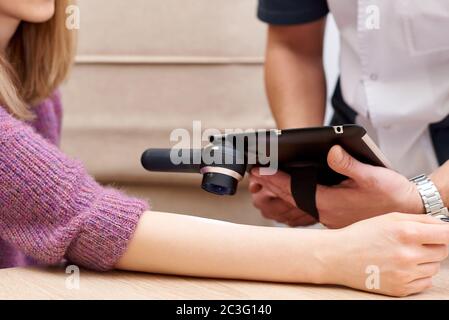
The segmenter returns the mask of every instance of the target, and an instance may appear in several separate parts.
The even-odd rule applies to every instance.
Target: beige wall
[[[225,128],[258,128],[274,126],[267,104],[263,88],[262,59],[266,27],[255,19],[256,0],[78,0],[81,11],[80,41],[77,62],[70,79],[63,89],[65,109],[63,140],[63,149],[70,154],[82,159],[90,172],[102,181],[120,184],[134,193],[151,199],[155,209],[189,213],[251,223],[266,224],[251,206],[245,187],[240,189],[238,197],[220,198],[206,194],[199,189],[199,176],[152,174],[144,171],[139,164],[140,155],[146,147],[169,146],[169,132],[175,128],[192,128],[192,120],[201,120],[204,127]]]

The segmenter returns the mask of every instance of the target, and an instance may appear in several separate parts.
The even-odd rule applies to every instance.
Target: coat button
[[[378,74],[374,73],[371,73],[369,77],[371,79],[369,80],[376,81],[378,80]]]

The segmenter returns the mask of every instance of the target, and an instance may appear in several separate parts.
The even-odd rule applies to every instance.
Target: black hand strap
[[[314,217],[315,219],[319,220],[319,215],[318,211],[316,207],[316,196],[317,174],[318,170],[316,165],[312,163],[295,163],[289,165],[287,171],[291,177],[291,191],[292,195],[295,200],[297,207]]]

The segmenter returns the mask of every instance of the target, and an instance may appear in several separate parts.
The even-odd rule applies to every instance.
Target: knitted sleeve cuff
[[[128,196],[115,189],[103,187],[92,178],[81,163],[66,156],[55,146],[34,131],[31,127],[16,119],[0,107],[0,238],[39,262],[47,264],[59,263],[64,257],[76,264],[98,270],[107,270],[113,267],[124,252],[134,232],[141,214],[149,207],[145,202]]]
[[[96,195],[94,199],[89,199],[94,202],[88,207],[89,212],[85,212],[81,228],[79,233],[74,239],[67,250],[66,254],[66,258],[73,263],[99,271],[111,270],[124,253],[130,240],[137,226],[139,220],[143,212],[149,209],[148,204],[144,201],[127,196],[115,189],[102,187],[92,180],[84,189],[85,195],[88,199],[92,194]],[[79,197],[83,197],[82,193]]]

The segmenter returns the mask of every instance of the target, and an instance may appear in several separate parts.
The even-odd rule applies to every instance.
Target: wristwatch
[[[440,194],[434,183],[432,182],[430,178],[423,174],[415,177],[409,180],[416,184],[419,193],[422,199],[426,212],[426,214],[445,221],[449,222],[449,212],[447,208],[444,204]]]

